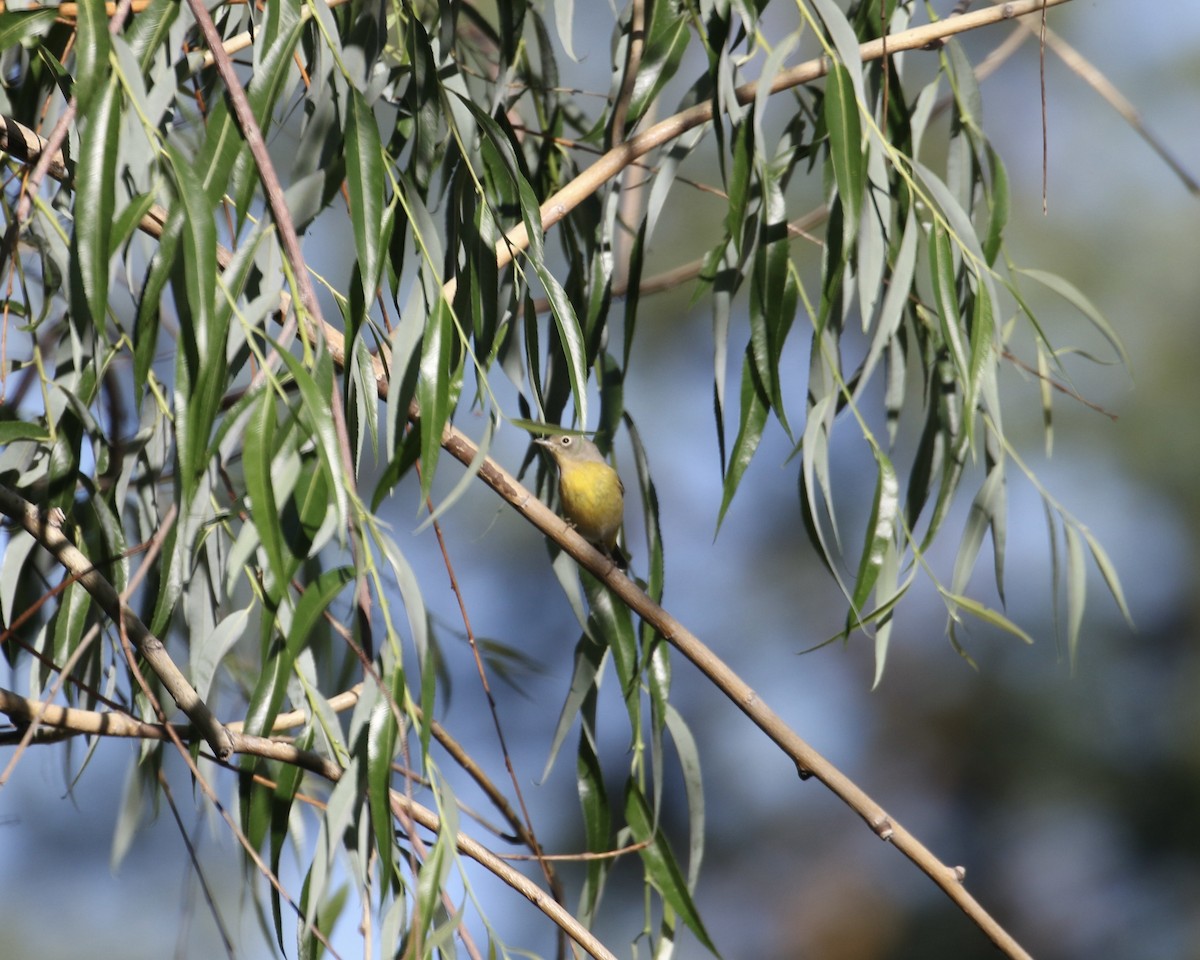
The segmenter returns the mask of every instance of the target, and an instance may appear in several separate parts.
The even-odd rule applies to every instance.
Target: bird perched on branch
[[[537,439],[536,443],[546,448],[555,460],[559,473],[559,490],[564,517],[578,532],[622,569],[627,569],[628,559],[617,544],[617,536],[623,521],[624,489],[618,474],[605,459],[594,443],[579,436],[560,434]]]

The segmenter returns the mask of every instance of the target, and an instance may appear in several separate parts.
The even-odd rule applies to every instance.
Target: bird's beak
[[[549,438],[545,437],[541,437],[537,438],[534,438],[534,443],[549,448],[553,446],[552,442]]]

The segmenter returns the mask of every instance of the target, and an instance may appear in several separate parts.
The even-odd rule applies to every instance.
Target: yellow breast
[[[614,545],[623,518],[623,486],[616,472],[606,463],[586,461],[582,462],[560,462],[560,493],[564,514],[588,542],[610,548]]]

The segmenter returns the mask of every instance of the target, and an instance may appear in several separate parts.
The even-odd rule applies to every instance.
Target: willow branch
[[[568,213],[628,166],[656,148],[676,139],[684,133],[714,119],[712,100],[707,100],[659,122],[609,151],[548,199],[540,206],[541,228],[545,230],[565,218]],[[957,34],[1022,16],[1065,3],[1070,0],[1019,0],[910,29],[862,44],[859,49],[861,60],[867,62],[904,51],[924,48]],[[780,72],[771,84],[772,94],[809,83],[826,75],[830,66],[829,60],[822,56]],[[521,221],[496,244],[497,265],[502,269],[529,245],[526,225]],[[740,105],[752,102],[759,92],[759,84],[752,82],[736,87],[735,98]],[[453,279],[446,286],[448,300],[456,285]]]
[[[44,725],[68,732],[101,736],[134,737],[174,741],[187,739],[191,731],[179,725],[149,724],[121,714],[96,712],[30,700],[0,687],[0,711],[20,723],[32,722],[35,718]],[[598,960],[617,960],[600,941],[538,886],[484,845],[459,831],[453,838],[459,853],[475,861],[524,896],[582,948]],[[294,765],[335,784],[341,779],[344,770],[331,760],[319,754],[298,748],[290,743],[230,731],[233,753],[260,757]],[[443,826],[437,814],[394,789],[389,792],[390,805],[398,819],[409,820],[437,834]]]
[[[121,599],[119,593],[61,530],[61,512],[45,515],[36,507],[6,487],[0,486],[0,512],[8,516],[24,529],[52,555],[56,561],[78,580],[115,624],[122,625],[138,652],[146,661],[177,705],[190,719],[218,758],[224,760],[232,754],[233,747],[229,732],[224,728],[175,664],[162,643]]]

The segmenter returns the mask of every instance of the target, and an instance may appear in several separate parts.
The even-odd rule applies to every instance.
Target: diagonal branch
[[[713,101],[705,101],[661,121],[609,151],[544,202],[540,207],[541,228],[545,230],[562,220],[572,210],[627,167],[654,149],[713,119]],[[859,49],[862,62],[872,61],[904,51],[928,47],[956,34],[1022,16],[1064,3],[1070,0],[1020,0],[935,22],[862,44]],[[831,64],[822,56],[778,73],[770,88],[772,94],[811,82],[826,75]],[[511,229],[496,245],[497,262],[501,269],[527,248],[530,239],[523,221]],[[759,92],[758,83],[750,82],[737,87],[734,93],[738,104],[751,103]],[[457,284],[452,278],[446,285],[447,300]]]

